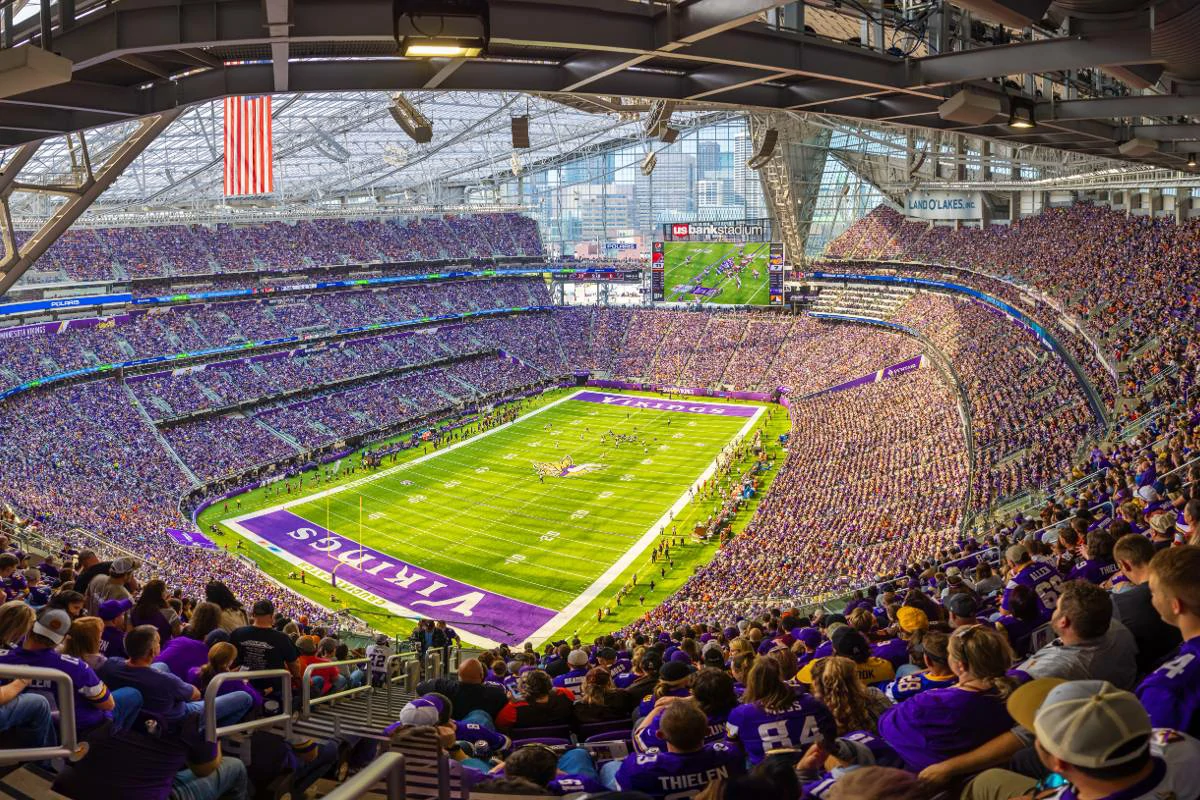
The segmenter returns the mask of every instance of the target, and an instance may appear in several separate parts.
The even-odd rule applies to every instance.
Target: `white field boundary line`
[[[330,573],[315,566],[301,558],[286,551],[246,528],[237,521],[229,520],[223,523],[239,535],[307,573],[329,584],[333,582]],[[343,581],[337,588],[375,607],[386,610],[399,617],[421,619],[428,618],[428,614],[418,612],[378,596],[351,583],[343,573]],[[476,634],[456,626],[456,629],[463,640],[474,646],[490,649],[499,647],[501,643]],[[374,624],[369,620],[355,616],[369,625]],[[277,584],[283,586],[280,582],[272,579]],[[296,591],[284,586],[289,591]]]
[[[581,594],[531,635],[528,640],[538,647],[589,604],[615,580],[658,538],[659,534],[688,504],[692,492],[698,490],[716,471],[718,458],[714,458],[696,480],[626,553],[615,562]],[[760,405],[739,431],[722,447],[722,451],[742,441],[756,425],[766,408]]]
[[[244,538],[322,580],[331,582],[331,575],[299,557],[286,552],[241,525],[241,521],[282,510],[375,481],[512,426],[589,390],[644,402],[647,397],[607,391],[598,388],[582,389],[478,435],[452,444],[443,449],[346,484],[268,508],[246,513],[227,520],[222,523]],[[586,589],[527,639],[536,647],[589,604],[656,540],[659,531],[687,505],[692,492],[699,489],[716,471],[716,456],[698,478],[625,554],[620,557]],[[423,618],[427,616],[380,597],[345,581],[339,588],[349,594],[400,616]],[[742,427],[721,449],[742,441],[762,416],[765,406],[757,406],[757,410]],[[460,631],[460,636],[471,644],[488,648],[500,647],[500,643],[474,634]],[[703,401],[664,401],[660,402],[686,403],[690,405],[730,405]],[[519,602],[524,602],[492,590],[486,589],[489,593]]]

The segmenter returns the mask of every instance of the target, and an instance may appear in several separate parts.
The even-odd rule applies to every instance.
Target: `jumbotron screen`
[[[769,242],[668,241],[655,244],[653,269],[662,269],[662,296],[657,296],[658,282],[654,281],[657,301],[717,304],[755,304],[766,305],[772,302],[769,280],[771,246]],[[657,248],[661,245],[661,259]]]

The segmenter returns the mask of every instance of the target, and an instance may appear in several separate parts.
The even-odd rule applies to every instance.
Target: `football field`
[[[497,428],[331,488],[225,519],[223,526],[307,573],[312,584],[335,579],[339,589],[392,614],[443,619],[476,644],[539,642],[554,634],[605,591],[671,524],[690,503],[689,491],[711,476],[719,452],[752,430],[765,410],[763,406],[660,398],[588,390],[576,391]]]
[[[767,304],[769,299],[768,259],[769,249],[768,243],[666,242],[663,253],[665,297],[666,301],[732,304]]]

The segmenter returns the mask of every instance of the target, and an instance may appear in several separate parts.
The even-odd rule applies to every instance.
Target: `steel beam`
[[[271,54],[275,92],[283,93],[288,91],[290,46],[289,41],[292,0],[262,0],[263,12],[266,28],[271,38]]]
[[[1127,117],[1187,116],[1200,114],[1200,96],[1144,95],[1056,102],[1053,106],[1049,103],[1038,103],[1038,119],[1071,120],[1082,120]]]
[[[0,295],[4,294],[24,273],[162,132],[182,113],[182,109],[172,109],[141,120],[137,128],[112,152],[104,163],[98,166],[89,164],[87,178],[39,229],[17,249],[10,221],[9,200],[18,183],[19,170],[25,166],[37,148],[36,143],[23,146],[14,160],[0,177],[0,204],[2,211],[3,236],[6,251],[0,263]]]

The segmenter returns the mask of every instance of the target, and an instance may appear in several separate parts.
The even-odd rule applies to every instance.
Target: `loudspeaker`
[[[778,135],[778,131],[773,128],[768,128],[765,133],[759,147],[747,162],[747,168],[758,170],[767,163],[772,155],[776,146]]]
[[[944,120],[970,125],[984,125],[1001,113],[1001,100],[996,96],[980,94],[964,89],[939,105],[938,110],[939,117]]]
[[[1152,154],[1158,150],[1158,144],[1155,140],[1143,138],[1134,138],[1119,144],[1118,149],[1121,155],[1133,158],[1139,158]]]
[[[529,118],[525,116],[511,118],[511,131],[512,147],[515,149],[526,149],[530,147],[529,130]]]
[[[666,144],[672,144],[677,140],[680,134],[679,130],[668,126],[663,129],[661,134],[660,141]]]

